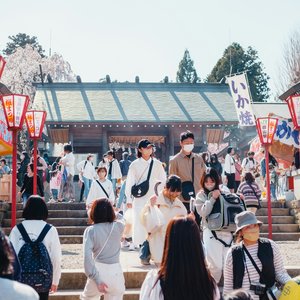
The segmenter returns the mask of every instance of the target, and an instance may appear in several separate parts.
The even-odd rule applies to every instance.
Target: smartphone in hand
[[[190,199],[189,208],[190,212],[194,212],[195,210],[195,198],[191,197]]]

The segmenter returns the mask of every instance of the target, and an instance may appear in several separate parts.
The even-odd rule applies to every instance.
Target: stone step
[[[48,218],[47,221],[50,224],[56,227],[61,226],[87,226],[88,218]],[[5,227],[10,227],[11,221],[10,219],[4,219],[2,222],[2,226]],[[23,219],[18,219],[16,220],[17,224],[23,221]]]
[[[66,290],[62,291],[58,291],[54,294],[50,294],[50,297],[48,298],[55,300],[79,300],[80,298],[80,294],[81,294],[83,290]],[[139,300],[140,289],[126,289],[125,293],[123,296],[123,300]]]
[[[292,232],[292,233],[299,232],[299,225],[297,224],[272,224],[272,229],[274,233],[289,232],[289,233]],[[263,224],[261,230],[261,232],[268,232],[268,224]]]
[[[50,296],[51,299],[60,300],[78,300],[83,289],[86,281],[86,277],[82,270],[69,270],[63,270],[58,292]],[[124,275],[125,277],[126,291],[123,299],[128,300],[139,300],[139,294],[140,288],[148,271],[144,270],[145,271],[138,271],[138,273],[143,273],[138,275],[138,282],[135,282],[135,286],[137,284],[139,285],[133,288],[128,287],[130,284],[131,278],[135,276],[137,272],[125,272]],[[290,276],[293,277],[300,275],[300,267],[296,266],[285,266]],[[67,282],[73,286],[66,288]],[[219,288],[222,289],[222,287]]]
[[[75,202],[71,203],[65,202],[61,202],[63,203],[53,203],[51,204],[47,203],[48,210],[85,210],[86,208],[86,206],[84,202]],[[18,210],[22,211],[23,209],[23,204],[21,203],[17,203],[16,208],[17,206],[17,212]]]
[[[295,224],[295,218],[292,216],[272,216],[272,224]],[[268,224],[268,216],[257,216],[257,219],[261,221],[265,224]]]
[[[272,215],[275,216],[289,216],[289,210],[291,209],[287,208],[272,208]],[[257,216],[267,216],[268,214],[268,209],[266,208],[263,208],[259,209],[256,213]]]
[[[62,270],[61,280],[60,281],[59,286],[59,290],[60,290],[83,289],[85,285],[87,279],[85,274],[82,269],[70,269],[66,270]],[[130,270],[131,269],[124,271],[125,285],[127,289],[131,289],[140,288],[143,282],[148,271],[149,270],[138,270],[134,269]]]
[[[82,244],[83,242],[83,235],[59,235],[61,245],[62,244]]]
[[[48,211],[48,217],[51,218],[86,218],[87,216],[86,210],[52,210],[52,209]],[[15,213],[17,214],[16,216],[18,219],[23,217],[22,216],[23,211],[19,210]],[[11,217],[11,213],[10,211],[5,214],[5,219],[10,219]]]
[[[272,237],[273,240],[276,241],[299,241],[300,237],[300,232],[281,232],[279,233],[273,232]],[[268,233],[264,232],[265,233],[260,233],[260,236],[263,237],[268,238]]]
[[[271,201],[271,207],[274,208],[284,208],[285,206],[283,207],[284,204],[280,203],[282,202],[276,201]],[[268,206],[268,202],[266,201],[261,201],[261,207],[263,208],[267,208]]]

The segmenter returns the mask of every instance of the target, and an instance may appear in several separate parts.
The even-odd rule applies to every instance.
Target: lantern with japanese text
[[[269,159],[269,147],[272,143],[277,129],[278,120],[277,118],[269,117],[264,117],[260,118],[256,118],[256,126],[260,141],[260,143],[264,146],[265,150],[265,162],[266,178],[267,198],[268,210],[268,214],[269,238],[272,239],[272,220],[271,203],[270,186],[270,182]]]
[[[41,138],[46,118],[46,112],[44,111],[35,110],[31,110],[26,112],[26,121],[28,132],[30,138],[33,139],[34,147],[33,157],[34,169],[33,191],[34,194],[37,194],[37,141]],[[39,179],[42,180],[42,178]]]
[[[0,95],[0,99],[2,103],[4,113],[7,125],[8,130],[13,132],[12,133],[13,156],[12,163],[12,200],[11,227],[14,227],[16,223],[16,192],[17,170],[17,132],[22,129],[23,124],[25,115],[29,104],[29,98],[27,95],[13,94],[7,95]]]
[[[2,56],[0,56],[0,79],[1,79],[4,69],[6,62]]]
[[[296,130],[300,130],[300,95],[295,95],[288,97],[285,101],[287,102],[292,120],[293,121],[294,127]]]

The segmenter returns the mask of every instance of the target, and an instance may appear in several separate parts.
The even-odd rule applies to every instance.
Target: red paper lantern
[[[32,110],[26,112],[26,122],[29,135],[30,138],[33,139],[40,139],[42,135],[43,130],[46,118],[46,111]]]
[[[1,94],[0,99],[2,103],[3,109],[5,116],[8,130],[21,130],[23,125],[24,118],[29,104],[29,98],[27,95],[11,94],[9,95],[2,95]]]
[[[6,62],[2,56],[0,56],[0,79],[1,79],[4,69]]]
[[[294,127],[296,130],[300,130],[300,95],[295,95],[288,97],[285,101],[287,102],[292,120],[293,121]]]
[[[276,118],[268,117],[264,117],[262,118],[257,118],[256,122],[256,126],[261,144],[264,145],[268,145],[272,144],[277,127],[278,121],[278,119]]]

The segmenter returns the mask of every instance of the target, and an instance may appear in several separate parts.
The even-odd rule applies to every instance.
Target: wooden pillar
[[[174,155],[174,133],[172,129],[170,128],[169,127],[168,132],[166,139],[166,150],[167,148],[166,155],[166,160],[169,160],[169,157]]]
[[[201,145],[202,147],[201,152],[206,152],[207,150],[207,128],[206,126],[202,126],[201,129],[201,139],[202,143]]]

